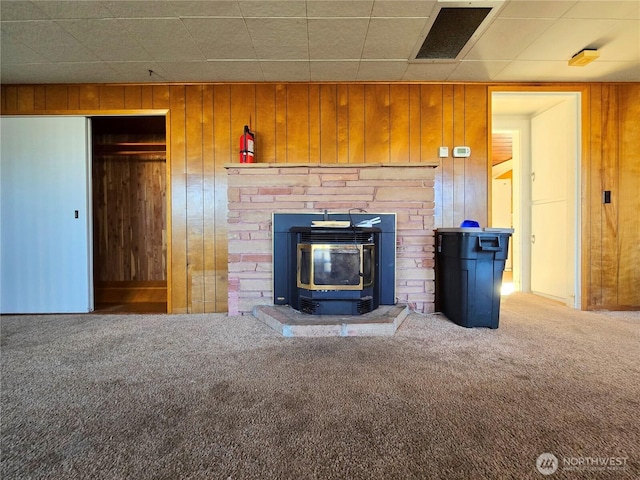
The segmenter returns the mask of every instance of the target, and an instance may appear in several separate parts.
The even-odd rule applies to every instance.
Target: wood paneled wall
[[[139,112],[150,109],[168,111],[170,221],[170,309],[174,312],[226,312],[227,286],[226,175],[223,164],[238,161],[238,139],[244,125],[250,123],[256,134],[256,158],[258,162],[382,163],[438,161],[438,146],[471,146],[472,156],[468,159],[443,158],[435,179],[436,226],[456,226],[467,217],[488,224],[488,84],[303,84],[92,85],[2,85],[2,114]],[[630,249],[638,230],[637,210],[619,202],[614,213],[606,213],[597,202],[601,181],[617,178],[617,188],[638,191],[637,164],[638,150],[637,131],[637,84],[591,85],[592,92],[584,118],[591,118],[589,125],[583,128],[583,157],[589,160],[582,177],[590,188],[584,221],[600,223],[582,241],[600,267],[586,263],[582,281],[588,293],[586,307],[640,304],[631,282],[638,273],[638,252]],[[613,258],[619,258],[616,269],[609,266]]]
[[[141,136],[119,135],[102,135],[96,140],[99,145],[94,146],[92,176],[93,216],[93,264],[94,282],[115,281],[166,281],[166,152],[152,153],[128,152],[134,149],[130,146],[119,146],[113,143],[138,143]],[[165,139],[163,135],[145,136],[145,140],[154,141],[164,149]]]
[[[585,217],[588,222],[583,243],[588,268],[586,282],[587,308],[592,309],[604,308],[609,309],[640,308],[640,211],[640,88],[640,84],[608,85],[591,85],[589,128],[591,132],[586,180],[587,198]],[[603,193],[606,189],[611,191],[611,203],[603,204]]]

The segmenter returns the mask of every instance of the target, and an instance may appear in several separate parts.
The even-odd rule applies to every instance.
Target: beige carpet
[[[461,328],[440,315],[410,315],[393,338],[284,338],[253,318],[218,315],[88,315],[6,316],[1,319],[2,478],[167,479],[414,479],[640,478],[640,312],[577,312],[549,300],[521,294],[504,297],[498,330]],[[535,467],[541,453],[552,453],[558,460],[557,472],[545,478]]]

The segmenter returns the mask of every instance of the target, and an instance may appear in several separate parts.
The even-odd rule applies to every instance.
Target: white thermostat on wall
[[[466,146],[457,146],[453,148],[453,156],[457,158],[466,158],[470,156],[471,152],[471,151],[470,147]]]

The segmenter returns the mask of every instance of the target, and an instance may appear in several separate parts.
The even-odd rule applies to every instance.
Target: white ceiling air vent
[[[438,0],[413,50],[410,58],[410,62],[451,62],[463,58],[490,24],[505,1],[499,0],[495,1],[475,0],[460,1]]]

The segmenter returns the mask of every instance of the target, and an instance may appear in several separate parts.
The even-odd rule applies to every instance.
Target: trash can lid
[[[439,228],[435,231],[443,233],[482,233],[480,232],[489,233],[513,233],[515,229],[509,228],[503,228],[481,227],[453,227],[449,228]]]

